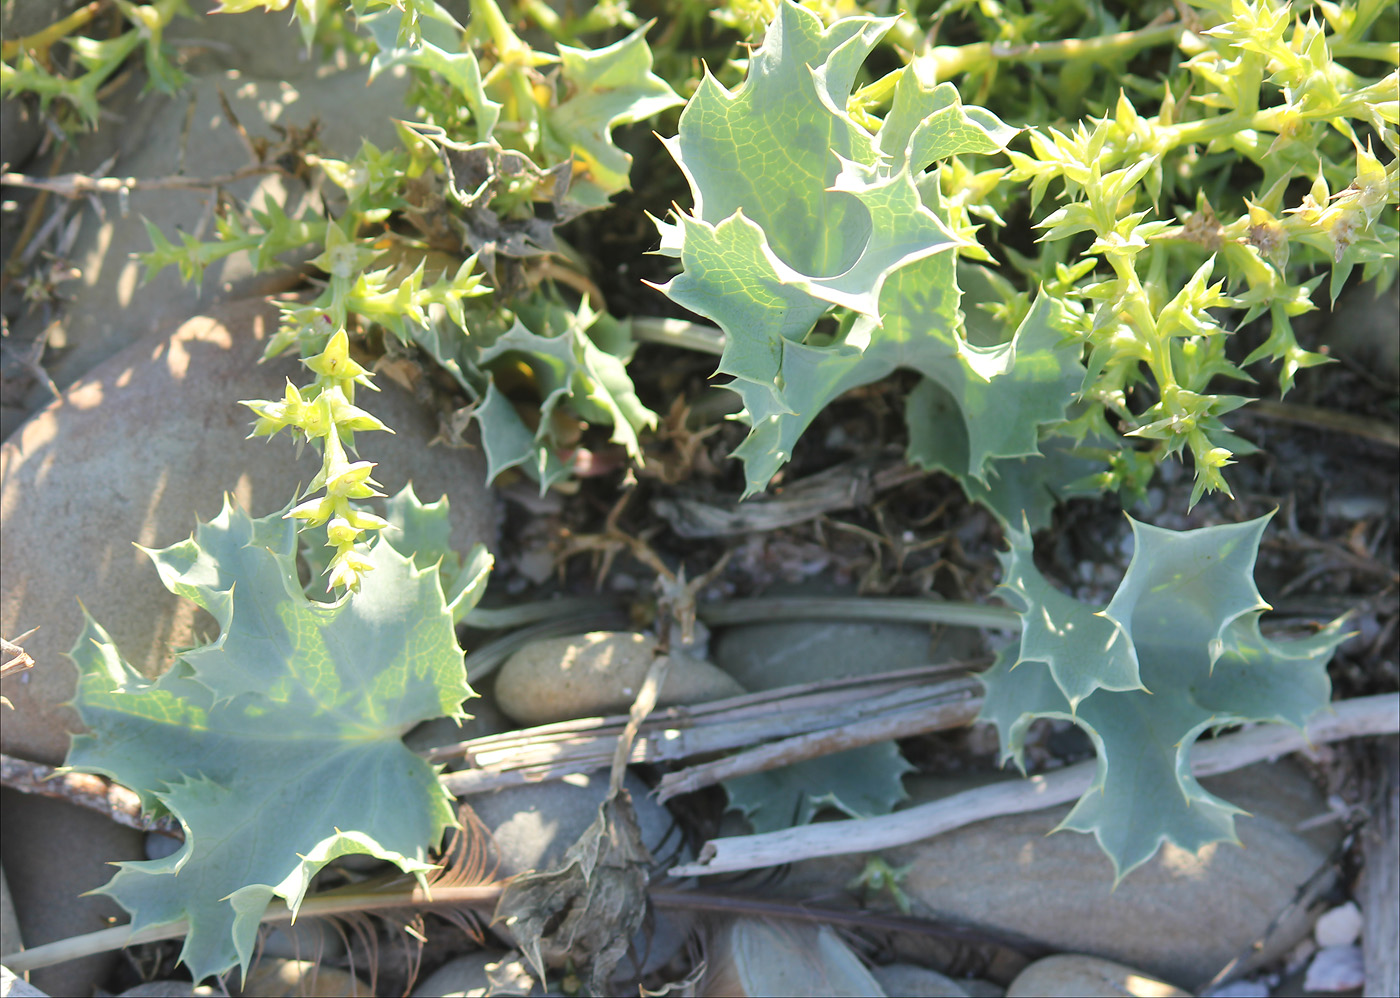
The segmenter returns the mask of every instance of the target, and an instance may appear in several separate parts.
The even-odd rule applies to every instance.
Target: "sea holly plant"
[[[723,781],[730,808],[743,814],[755,832],[767,832],[808,823],[822,810],[829,807],[856,819],[889,813],[906,796],[901,777],[914,769],[893,741],[852,749],[758,773]]]
[[[1258,545],[1269,516],[1175,533],[1131,520],[1136,549],[1122,581],[1107,607],[1090,607],[1054,589],[1035,568],[1029,535],[1015,531],[1003,561],[1003,593],[1022,615],[1023,633],[982,677],[987,691],[981,718],[996,725],[1004,758],[1024,767],[1024,736],[1037,718],[1070,720],[1090,736],[1098,754],[1096,779],[1059,827],[1093,834],[1113,863],[1116,881],[1152,857],[1164,841],[1194,852],[1213,841],[1237,841],[1233,818],[1243,811],[1205,791],[1191,774],[1191,748],[1204,733],[1250,722],[1288,723],[1299,728],[1328,702],[1331,688],[1325,668],[1343,635],[1340,620],[1306,638],[1278,639],[1263,636],[1258,621],[1267,607],[1252,579]]]
[[[181,956],[198,980],[250,962],[260,919],[273,897],[282,897],[295,913],[317,871],[339,856],[365,853],[421,878],[428,871],[427,852],[454,822],[450,798],[440,786],[435,769],[403,745],[402,736],[421,721],[443,716],[461,719],[469,690],[453,625],[454,612],[479,598],[489,559],[474,551],[452,607],[440,582],[443,549],[417,553],[394,546],[414,542],[434,548],[445,538],[446,502],[423,506],[409,490],[391,500],[390,523],[367,552],[368,573],[359,592],[328,604],[307,598],[298,579],[296,522],[278,513],[255,519],[230,504],[186,541],[149,553],[166,587],[212,613],[221,631],[215,640],[184,652],[160,679],[149,680],[127,664],[99,624],[90,618],[70,655],[81,673],[74,705],[90,733],[75,738],[66,763],[73,770],[104,774],[137,791],[146,812],[174,815],[186,833],[183,847],[165,860],[125,863],[102,890],[131,912],[134,929],[188,919],[188,933]]]
[[[961,46],[917,45],[907,65],[854,90],[855,71],[892,22],[863,15],[825,23],[808,5],[781,4],[738,89],[705,79],[686,108],[670,148],[690,183],[694,204],[661,224],[661,251],[679,258],[683,271],[662,288],[673,300],[716,321],[726,333],[719,373],[733,376],[751,432],[740,449],[750,494],[766,486],[816,412],[843,391],[907,366],[925,375],[908,404],[909,460],[948,471],[1013,526],[1023,513],[1044,523],[1046,484],[1060,497],[1088,487],[1140,491],[1146,470],[1170,456],[1190,454],[1196,477],[1192,499],[1227,486],[1223,469],[1248,448],[1223,419],[1248,399],[1218,392],[1220,378],[1246,379],[1245,366],[1271,360],[1285,393],[1299,370],[1326,360],[1297,343],[1291,320],[1314,307],[1310,295],[1330,267],[1333,299],[1352,272],[1387,283],[1397,270],[1397,73],[1368,78],[1339,59],[1369,67],[1400,62],[1400,47],[1368,38],[1385,5],[1318,5],[1315,15],[1294,17],[1272,0],[1199,0],[1174,23],[1060,44],[1005,44],[1032,25],[984,8],[996,40]],[[1078,95],[1097,66],[1163,43],[1176,43],[1188,57],[1160,84],[1118,75],[1101,114],[1051,124],[1041,82],[1021,101],[996,77],[999,65],[1058,63]],[[958,287],[972,260],[986,262],[995,296],[971,302],[992,334],[973,339]],[[1235,329],[1261,316],[1271,323],[1268,338],[1241,361],[1226,349]],[[951,79],[999,99],[997,114],[1029,125],[1020,136],[992,112],[964,105]],[[1041,235],[1036,257],[1004,226],[1027,211]],[[1155,114],[1143,113],[1122,84],[1158,92]]]
[[[749,66],[747,81],[732,93],[708,75],[682,114],[678,136],[666,143],[690,182],[695,204],[661,225],[662,251],[679,258],[683,271],[661,289],[673,300],[719,323],[727,336],[718,371],[733,376],[751,432],[734,454],[745,462],[748,494],[760,491],[791,455],[797,439],[824,406],[851,388],[879,380],[898,368],[913,368],[925,377],[911,402],[911,460],[985,489],[999,460],[1038,455],[1038,426],[1061,421],[1084,372],[1073,352],[1057,349],[1078,334],[1083,315],[1043,296],[1027,312],[1015,335],[1004,343],[984,347],[968,342],[961,325],[955,251],[972,246],[952,228],[931,165],[957,154],[1000,152],[1016,132],[988,111],[963,105],[953,85],[934,83],[922,62],[905,67],[894,84],[891,109],[875,135],[846,112],[856,70],[892,22],[872,17],[847,17],[826,28],[814,13],[784,3]]]
[[[642,459],[636,434],[656,420],[638,399],[625,369],[633,348],[626,326],[586,306],[566,309],[552,282],[590,291],[588,278],[567,265],[555,229],[627,188],[631,157],[612,139],[614,127],[645,120],[682,101],[654,71],[644,25],[598,50],[559,44],[555,53],[537,52],[518,36],[494,0],[474,0],[465,26],[435,1],[358,0],[353,7],[357,49],[369,52],[371,79],[395,67],[407,67],[412,81],[406,118],[397,125],[400,147],[382,149],[367,142],[350,158],[298,149],[299,165],[320,178],[325,210],[292,217],[276,202],[221,214],[216,243],[182,236],[179,245],[148,225],[154,250],[143,257],[148,276],[169,265],[195,280],[207,265],[234,252],[250,252],[256,269],[271,269],[286,252],[308,248],[324,280],[315,298],[279,303],[283,322],[265,350],[268,357],[292,348],[318,362],[348,353],[347,336],[384,330],[403,348],[422,350],[457,381],[487,442],[492,476],[516,466],[540,481],[542,489],[568,475],[578,436],[589,425],[611,426],[630,458]],[[344,502],[371,495],[368,463],[351,461],[355,429],[387,429],[367,411],[354,408],[353,384],[374,388],[369,370],[331,384],[319,370],[311,387],[289,386],[283,400],[246,400],[260,416],[255,435],[291,428],[322,450],[323,468],[307,495],[327,486],[325,497],[308,498],[292,514],[310,527],[324,527],[335,554],[328,571],[331,588],[360,586],[368,564],[355,547],[376,524],[367,514],[349,515]],[[327,4],[296,4],[295,14],[308,41],[350,19]],[[272,0],[223,4],[225,12],[287,6]],[[533,394],[540,417],[518,411]]]

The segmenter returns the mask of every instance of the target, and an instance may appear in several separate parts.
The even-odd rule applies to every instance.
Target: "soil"
[[[654,615],[653,568],[623,550],[608,563],[580,540],[617,530],[644,541],[666,565],[695,579],[731,555],[702,597],[742,598],[804,586],[835,592],[993,602],[1003,538],[994,518],[966,500],[955,482],[940,474],[915,475],[864,504],[781,529],[729,538],[686,539],[656,509],[657,500],[702,496],[711,501],[737,501],[743,488],[740,468],[727,456],[743,438],[743,426],[722,419],[733,408],[711,378],[714,358],[642,344],[629,369],[642,401],[664,417],[675,403],[691,415],[646,438],[646,469],[626,469],[601,430],[585,440],[599,460],[563,491],[539,499],[531,482],[507,476],[497,483],[508,504],[491,598],[521,599],[602,590],[630,598],[641,621]],[[1216,493],[1188,509],[1192,475],[1180,465],[1164,465],[1131,515],[1174,530],[1244,520],[1274,511],[1257,569],[1259,588],[1276,611],[1266,619],[1269,628],[1305,633],[1346,612],[1353,635],[1340,647],[1329,669],[1337,699],[1400,690],[1400,476],[1400,451],[1383,437],[1400,420],[1400,388],[1393,371],[1374,369],[1365,358],[1337,351],[1336,362],[1302,371],[1283,408],[1242,409],[1231,424],[1260,449],[1228,470],[1234,499]],[[674,273],[672,260],[654,254],[656,230],[647,218],[689,198],[682,179],[650,132],[674,127],[653,122],[619,136],[636,157],[635,189],[616,198],[612,211],[575,221],[559,235],[584,260],[614,315],[691,317],[643,282],[663,283]],[[845,462],[872,458],[897,467],[904,442],[902,403],[910,378],[899,375],[841,397],[817,418],[770,489],[774,494]],[[1127,565],[1129,532],[1121,503],[1110,497],[1066,501],[1037,540],[1037,560],[1049,578],[1079,599],[1104,603]],[[985,766],[996,749],[983,730],[911,739],[904,753],[927,773]],[[1033,737],[1032,762],[1055,766],[1087,755],[1086,743],[1062,724]],[[162,944],[145,948],[106,985],[114,990],[171,969],[178,947]],[[721,798],[711,793],[681,800],[675,812],[698,830],[718,827]],[[1343,799],[1362,794],[1348,753],[1337,752],[1318,774]],[[7,341],[6,402],[23,397],[34,374]],[[1320,349],[1329,341],[1326,308],[1299,336],[1305,347]],[[1261,340],[1262,331],[1244,328],[1233,338],[1232,357],[1239,361]],[[1276,401],[1277,387],[1257,365],[1258,383],[1231,390]],[[445,961],[453,947],[431,931],[423,966]],[[408,969],[386,944],[380,973],[385,983]],[[7,315],[27,306],[8,294]],[[714,430],[692,449],[691,434]],[[654,468],[668,469],[670,481],[655,477]],[[1326,417],[1353,416],[1350,426]]]

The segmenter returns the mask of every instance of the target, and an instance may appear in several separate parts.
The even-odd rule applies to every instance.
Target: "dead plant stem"
[[[671,876],[682,877],[727,873],[780,865],[818,857],[892,849],[988,818],[1043,809],[1076,799],[1091,787],[1098,763],[1094,759],[1048,774],[982,787],[884,816],[811,825],[767,833],[714,839],[704,846],[696,862],[673,868]],[[1278,724],[1258,727],[1198,744],[1192,754],[1192,771],[1198,776],[1217,774],[1323,743],[1400,731],[1400,693],[1338,701],[1317,714],[1304,733]]]

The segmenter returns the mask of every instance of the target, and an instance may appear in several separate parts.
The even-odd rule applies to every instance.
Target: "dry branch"
[[[782,751],[797,754],[775,765],[841,750],[829,741],[846,725],[863,725],[866,732],[890,716],[906,734],[964,723],[979,684],[971,678],[945,679],[949,673],[965,671],[966,666],[945,664],[864,677],[804,684],[687,707],[674,707],[654,712],[641,727],[628,759],[635,764],[672,761],[729,749],[750,748],[762,742],[816,733],[821,735],[799,747],[788,745]],[[512,785],[555,779],[605,768],[610,762],[627,717],[617,716],[573,720],[484,737],[426,752],[431,763],[465,756],[472,768],[442,775],[441,782],[448,791],[459,796]],[[923,722],[913,722],[908,715],[913,706],[924,710]],[[951,712],[939,713],[939,706],[956,705]]]
[[[652,887],[647,894],[652,904],[663,909],[724,913],[823,924],[830,924],[1010,946],[1031,957],[1048,954],[1044,947],[1032,940],[942,920],[801,902],[707,891]],[[435,886],[427,890],[402,877],[377,885],[358,884],[307,897],[298,911],[298,920],[396,908],[423,910],[468,909],[490,912],[496,905],[505,884],[500,883],[472,886]],[[19,974],[100,952],[141,944],[179,938],[189,931],[184,919],[132,932],[129,923],[1,955],[4,965]],[[265,925],[288,923],[293,918],[282,899],[274,899],[260,920]]]
[[[183,829],[172,816],[153,818],[143,815],[139,796],[134,792],[103,777],[87,774],[60,771],[53,767],[0,754],[0,784],[16,791],[55,798],[101,813],[119,824],[143,831],[155,831],[184,841]]]
[[[883,816],[802,826],[769,833],[715,839],[705,844],[696,862],[672,869],[671,876],[684,877],[732,872],[781,865],[812,858],[895,848],[982,820],[1003,815],[1039,810],[1073,800],[1083,794],[1093,782],[1097,761],[1091,760],[1045,775],[983,787]],[[1393,734],[1400,730],[1400,693],[1339,701],[1317,715],[1304,733],[1279,725],[1258,727],[1198,744],[1193,751],[1192,768],[1197,777],[1221,773],[1319,744],[1370,735]]]
[[[251,165],[221,176],[212,178],[199,178],[176,175],[158,178],[120,177],[93,177],[79,173],[69,173],[46,178],[15,172],[0,173],[0,185],[42,190],[69,199],[77,199],[96,194],[118,194],[144,190],[203,190],[226,186],[251,177],[285,172],[275,166]]]
[[[983,699],[975,694],[980,685],[970,679],[966,684],[943,684],[918,696],[903,692],[890,695],[892,702],[886,703],[881,699],[865,702],[864,708],[871,716],[832,727],[779,740],[724,758],[664,775],[657,789],[660,802],[727,780],[858,747],[966,725],[974,721],[981,709]]]

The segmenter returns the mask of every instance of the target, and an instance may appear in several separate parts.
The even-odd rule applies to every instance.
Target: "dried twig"
[[[808,521],[830,512],[868,506],[878,494],[927,476],[928,472],[912,467],[901,459],[880,465],[868,460],[850,461],[799,480],[785,487],[780,494],[738,502],[709,503],[698,499],[677,496],[652,500],[651,507],[683,538],[705,538],[767,531]]]
[[[1043,809],[1075,799],[1091,787],[1098,761],[1091,760],[1045,775],[983,787],[884,816],[803,826],[770,833],[715,839],[705,844],[696,862],[672,869],[671,874],[677,877],[717,874],[780,865],[817,857],[888,849],[908,844],[991,817]],[[1400,727],[1400,693],[1337,702],[1318,714],[1304,733],[1279,725],[1259,727],[1198,744],[1193,751],[1192,770],[1198,776],[1227,772],[1266,759],[1304,749],[1310,745],[1369,735],[1395,733]]]
[[[33,659],[20,644],[37,631],[38,627],[34,627],[12,640],[0,638],[0,647],[3,651],[4,658],[0,663],[0,679],[4,679],[33,668],[35,664]],[[4,697],[0,695],[0,705],[13,709],[13,705]]]
[[[825,734],[799,746],[787,745],[777,751],[806,759],[839,750],[840,729],[850,724],[867,733],[891,714],[902,729],[926,731],[962,722],[978,688],[976,679],[945,679],[950,673],[966,671],[966,663],[918,668],[879,675],[806,684],[687,707],[674,707],[654,712],[641,726],[628,758],[634,763],[676,760],[816,732]],[[475,739],[425,753],[430,762],[441,762],[464,755],[474,768],[442,775],[441,782],[452,794],[461,795],[595,771],[609,765],[627,716],[578,719]],[[912,722],[908,714],[923,709],[922,722]]]
[[[14,172],[0,173],[0,185],[14,186],[46,191],[70,199],[79,199],[95,194],[123,194],[140,190],[203,190],[226,186],[247,178],[283,172],[278,166],[251,165],[218,177],[204,179],[175,175],[157,178],[119,177],[91,177],[77,172],[48,177],[41,177]]]
[[[738,754],[664,775],[658,787],[660,802],[723,781],[866,745],[967,725],[975,721],[983,701],[970,685],[958,691],[961,695],[952,699],[942,690],[911,705],[914,695],[901,692],[894,709],[836,727],[791,737],[743,751]]]
[[[8,251],[9,260],[3,273],[0,273],[0,291],[4,290],[15,275],[20,272],[22,262],[26,257],[26,249],[38,230],[51,194],[47,191],[41,191],[27,212],[25,222],[20,232],[12,241]],[[68,146],[65,142],[55,153],[50,168],[51,177],[56,174],[67,154]]]
[[[172,816],[153,818],[143,815],[139,796],[134,792],[101,776],[61,771],[53,767],[0,754],[0,784],[10,789],[60,799],[103,814],[118,824],[144,831],[155,831],[183,841],[183,829]]]
[[[1400,449],[1400,430],[1391,422],[1325,408],[1260,399],[1239,411],[1243,415],[1357,436]]]
[[[939,920],[792,901],[704,891],[652,887],[647,896],[657,908],[716,912],[898,932],[1008,946],[1032,958],[1049,952],[1032,940]],[[469,886],[434,886],[426,890],[405,877],[373,885],[357,884],[305,898],[296,917],[312,918],[395,908],[493,910],[505,884]],[[187,921],[183,920],[134,931],[126,924],[0,956],[6,967],[19,974],[97,953],[129,946],[183,937],[189,930]],[[260,920],[263,925],[289,923],[293,917],[281,899],[274,899]]]

